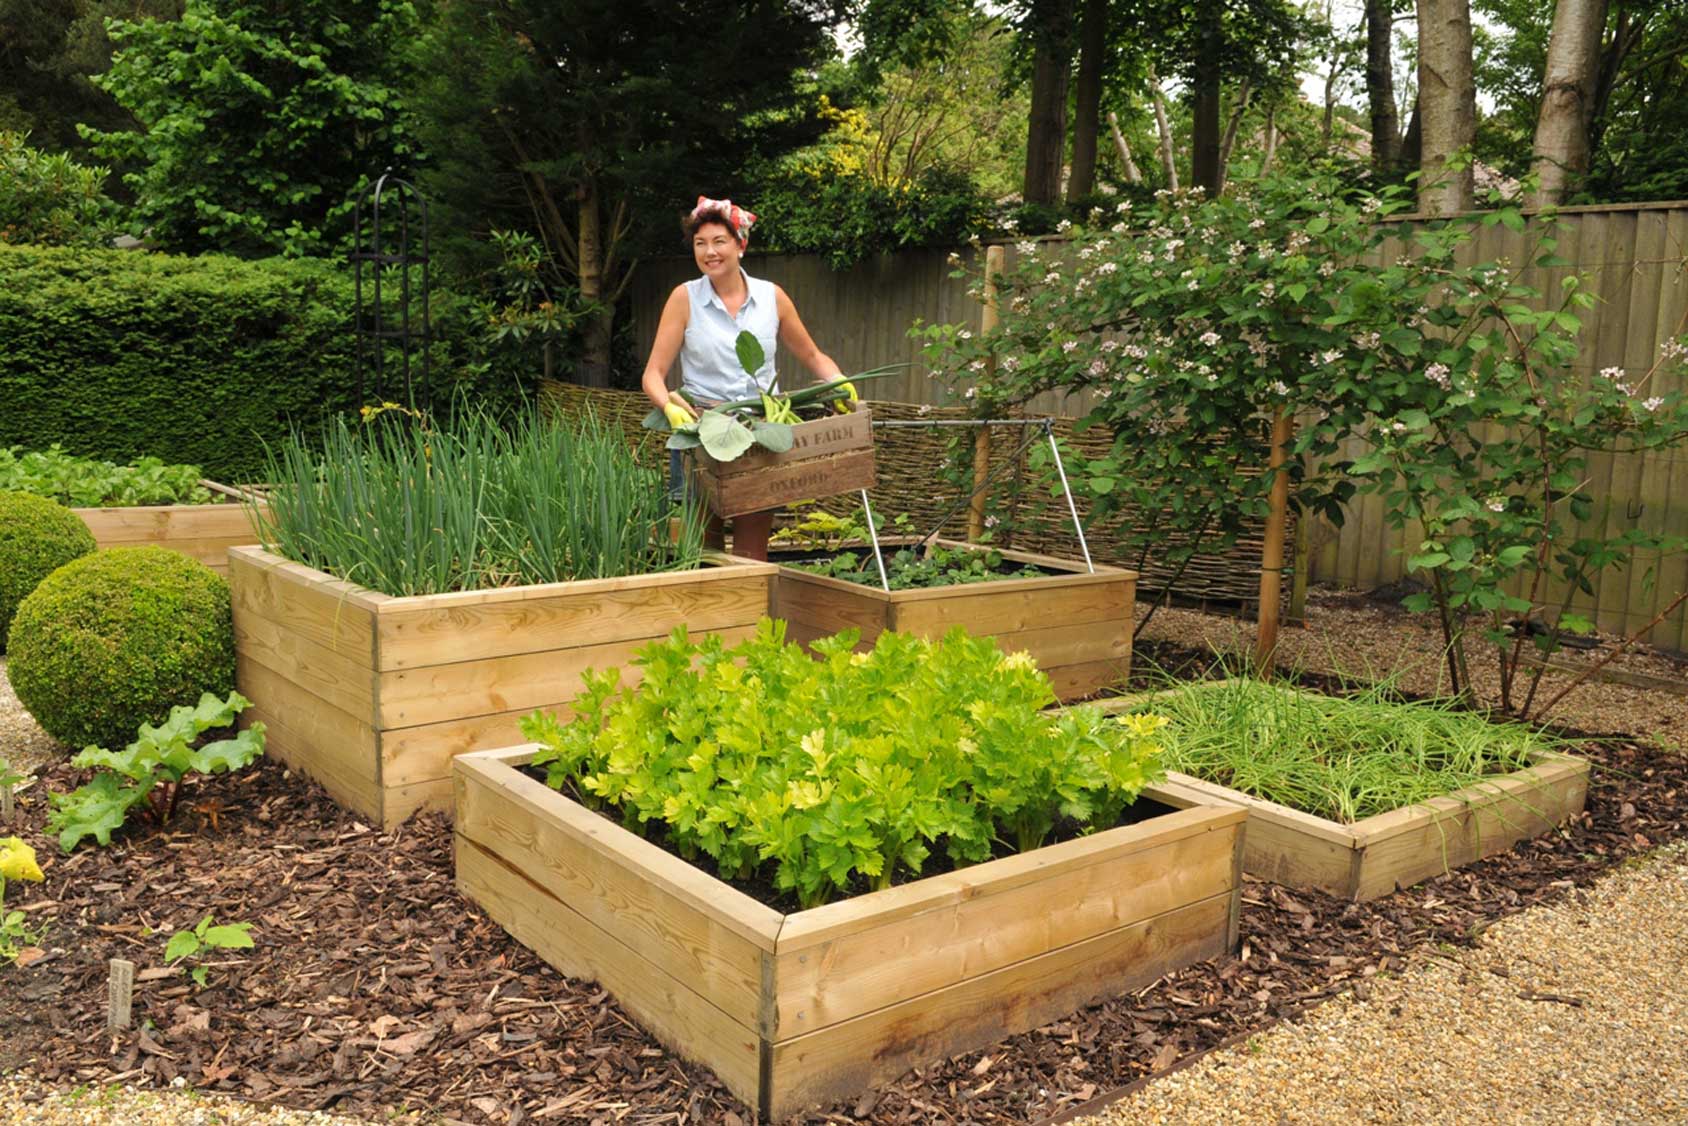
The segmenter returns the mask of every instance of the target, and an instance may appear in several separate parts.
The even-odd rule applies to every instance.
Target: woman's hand
[[[685,401],[679,395],[671,393],[662,408],[663,412],[671,427],[677,429],[694,423],[698,420],[696,415]]]

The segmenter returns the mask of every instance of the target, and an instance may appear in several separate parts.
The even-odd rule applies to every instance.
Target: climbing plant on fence
[[[1245,185],[1213,202],[1194,192],[1160,194],[1144,215],[1124,203],[1107,224],[1070,228],[1066,245],[1022,243],[1018,262],[995,283],[1001,323],[986,335],[957,324],[927,328],[929,362],[967,388],[981,412],[996,412],[1046,391],[1095,393],[1083,426],[1107,426],[1114,443],[1078,472],[1100,515],[1127,504],[1142,514],[1126,532],[1146,554],[1176,535],[1180,555],[1224,548],[1265,511],[1275,473],[1243,476],[1241,468],[1266,465],[1266,420],[1284,410],[1298,419],[1288,470],[1298,502],[1340,524],[1343,503],[1361,489],[1381,494],[1393,527],[1422,522],[1427,536],[1407,562],[1431,587],[1412,607],[1436,611],[1445,631],[1452,689],[1468,691],[1467,614],[1479,615],[1481,635],[1497,645],[1504,707],[1520,706],[1513,690],[1525,618],[1543,613],[1548,589],[1584,588],[1601,568],[1623,565],[1636,551],[1680,548],[1679,539],[1634,530],[1607,537],[1587,527],[1586,465],[1592,450],[1655,448],[1688,435],[1688,406],[1679,394],[1657,390],[1688,350],[1673,342],[1650,373],[1584,380],[1571,368],[1581,311],[1597,300],[1579,280],[1549,299],[1522,284],[1528,266],[1557,266],[1549,222],[1520,262],[1461,265],[1457,258],[1481,223],[1525,227],[1521,213],[1506,205],[1478,217],[1406,225],[1380,222],[1412,205],[1403,191],[1365,192],[1285,177]],[[1541,644],[1554,648],[1563,629],[1584,628],[1565,595]],[[1370,444],[1357,460],[1342,452],[1351,435]]]

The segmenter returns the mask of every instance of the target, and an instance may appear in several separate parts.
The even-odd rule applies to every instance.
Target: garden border
[[[254,508],[263,509],[265,502],[237,489],[204,480],[201,485],[236,499],[221,503],[71,508],[93,534],[98,548],[147,546],[160,546],[197,559],[218,572],[227,574],[227,549],[257,543],[260,539],[254,521]]]
[[[1126,679],[1130,671],[1137,572],[1099,564],[1091,571],[1079,562],[1046,555],[937,538],[934,543],[947,548],[979,551],[998,550],[1004,558],[1066,573],[924,589],[890,591],[781,566],[775,582],[772,616],[788,621],[788,639],[806,644],[849,627],[861,630],[861,648],[869,648],[879,633],[887,629],[935,639],[959,624],[976,636],[993,638],[1004,651],[1027,650],[1064,700],[1087,696]]]
[[[254,703],[241,722],[264,721],[269,753],[320,781],[337,801],[390,829],[418,809],[450,807],[450,757],[464,752],[505,746],[519,739],[519,718],[539,708],[567,715],[586,669],[622,666],[623,684],[637,683],[640,669],[629,664],[636,650],[685,624],[695,634],[716,633],[730,644],[751,637],[768,607],[774,566],[710,552],[695,570],[405,597],[390,597],[250,545],[229,550],[238,687]]]
[[[1140,988],[1173,969],[1222,954],[1237,941],[1244,811],[1231,805],[1175,810],[1150,819],[789,915],[778,912],[520,772],[538,747],[530,743],[454,759],[456,881],[461,892],[563,974],[598,981],[658,1038],[685,1057],[706,1064],[765,1120],[778,1120],[813,1104],[851,1096],[919,1064],[999,1041],[1093,1002]]]
[[[1581,813],[1586,802],[1590,763],[1558,752],[1541,751],[1530,767],[1424,802],[1414,803],[1346,825],[1171,770],[1161,788],[1162,800],[1182,807],[1226,802],[1249,811],[1243,870],[1254,876],[1291,887],[1314,888],[1354,901],[1378,898],[1510,848],[1514,844],[1553,829]],[[1095,706],[1111,712],[1125,711],[1161,693],[1154,692],[1097,702]]]

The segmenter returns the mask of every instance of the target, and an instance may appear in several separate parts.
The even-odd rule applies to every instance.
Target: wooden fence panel
[[[1602,302],[1587,315],[1575,371],[1590,379],[1605,367],[1623,367],[1633,384],[1654,365],[1664,341],[1688,329],[1688,202],[1571,208],[1561,212],[1557,253],[1575,266],[1525,269],[1522,281],[1557,301],[1565,278],[1581,272]],[[938,406],[957,404],[956,393],[931,377],[921,358],[921,342],[907,335],[914,322],[979,324],[979,305],[966,295],[966,280],[952,278],[946,249],[886,254],[836,273],[815,255],[751,255],[745,263],[750,274],[776,281],[791,294],[813,336],[848,372],[892,362],[910,362],[909,370],[878,382],[868,394],[875,398]],[[1651,454],[1598,454],[1590,460],[1587,489],[1597,502],[1586,532],[1616,533],[1631,527],[1688,532],[1688,449]],[[1380,500],[1360,497],[1349,506],[1344,527],[1315,529],[1312,574],[1316,580],[1369,589],[1402,577],[1405,551],[1423,538],[1416,528],[1404,534],[1387,526]],[[1688,581],[1688,559],[1640,560],[1634,570],[1609,572],[1596,583],[1593,596],[1577,595],[1573,609],[1593,616],[1604,630],[1629,633],[1645,625]],[[648,260],[632,288],[635,329],[641,356],[648,350],[663,300],[674,285],[697,276],[690,258]],[[1535,219],[1522,234],[1499,225],[1483,228],[1460,256],[1465,264],[1501,258],[1523,263],[1538,232]],[[1653,630],[1646,640],[1666,648],[1688,651],[1687,607]],[[1088,396],[1043,397],[1029,409],[1076,417],[1089,409]],[[1393,239],[1380,250],[1379,261],[1390,261],[1406,249]],[[1653,395],[1681,389],[1656,377],[1643,393]],[[782,371],[795,371],[794,359],[782,347],[777,361]],[[964,248],[959,253],[971,267],[977,251]],[[1005,247],[1010,267],[1018,253],[1011,243]]]

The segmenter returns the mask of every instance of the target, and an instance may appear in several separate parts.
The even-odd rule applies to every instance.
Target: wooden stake
[[[973,463],[973,490],[968,509],[967,538],[969,542],[978,542],[984,531],[985,484],[988,478],[991,440],[989,426],[980,426],[976,434]],[[1000,245],[994,245],[986,249],[984,273],[984,291],[980,327],[981,335],[988,334],[997,326],[999,319],[996,295],[996,280],[1002,271],[1004,260],[1004,248]],[[988,361],[987,378],[995,374],[994,358]]]
[[[1288,448],[1293,432],[1293,419],[1288,410],[1280,409],[1273,422],[1269,466],[1274,475],[1262,554],[1258,616],[1258,634],[1255,661],[1257,675],[1264,679],[1270,679],[1279,628],[1284,536],[1287,520],[1289,475],[1285,469]]]
[[[135,963],[122,959],[110,959],[109,964],[108,993],[108,1030],[113,1036],[131,1027],[131,1013],[135,976]]]
[[[0,823],[9,823],[15,815],[14,797],[12,787],[9,783],[0,783]]]

